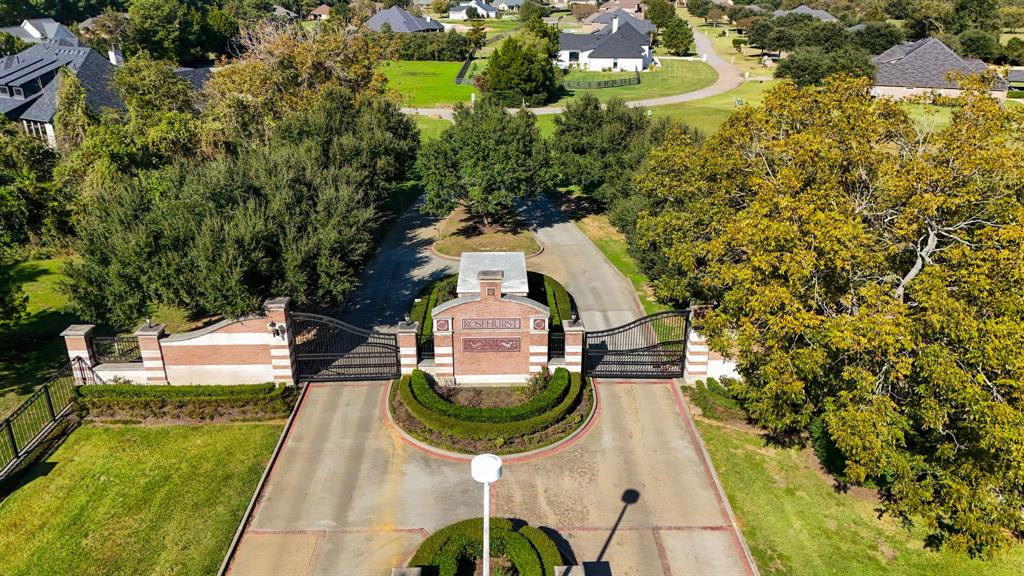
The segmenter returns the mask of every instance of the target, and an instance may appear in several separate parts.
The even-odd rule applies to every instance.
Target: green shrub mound
[[[562,564],[561,554],[552,539],[541,530],[502,518],[491,519],[490,529],[491,557],[505,556],[520,576],[554,576],[554,567]],[[409,566],[423,568],[426,574],[438,576],[456,576],[461,566],[471,566],[483,553],[482,539],[483,521],[480,517],[462,521],[438,530],[424,541],[410,561]]]
[[[540,392],[524,403],[509,407],[485,408],[470,407],[452,403],[439,396],[422,372],[414,373],[411,379],[412,391],[417,401],[425,407],[433,411],[456,419],[474,422],[501,423],[531,418],[547,412],[564,399],[570,388],[570,380],[568,372],[564,369],[559,369]]]
[[[575,408],[580,399],[583,386],[581,375],[575,373],[571,374],[564,368],[558,368],[547,388],[556,388],[555,382],[561,378],[569,382],[568,390],[559,402],[546,411],[531,417],[509,416],[510,420],[497,422],[486,422],[468,421],[462,418],[437,411],[432,405],[425,404],[417,395],[415,389],[425,385],[429,388],[425,373],[418,370],[398,381],[399,397],[413,417],[426,427],[451,436],[477,440],[488,440],[507,439],[526,435],[541,431],[560,421]]]
[[[691,397],[696,405],[700,408],[703,415],[708,418],[718,420],[741,420],[745,418],[745,412],[734,397],[729,389],[735,382],[733,378],[723,377],[720,384],[714,377],[710,377],[706,380],[698,380],[694,388],[690,393]]]
[[[135,419],[158,418],[183,418],[197,420],[209,420],[227,416],[249,418],[286,415],[291,409],[295,394],[293,389],[271,383],[254,385],[208,386],[114,385],[94,385],[78,387],[79,403],[93,418],[122,418]]]

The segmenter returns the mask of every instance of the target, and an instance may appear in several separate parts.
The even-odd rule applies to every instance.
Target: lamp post
[[[489,528],[489,508],[490,504],[489,491],[490,484],[501,478],[502,466],[501,458],[492,454],[482,454],[473,458],[471,462],[471,474],[473,479],[483,484],[484,488],[483,507],[483,576],[489,576],[490,547]]]

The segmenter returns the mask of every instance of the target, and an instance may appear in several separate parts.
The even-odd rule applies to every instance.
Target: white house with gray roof
[[[924,94],[931,94],[954,97],[962,93],[955,80],[949,77],[953,74],[972,75],[986,71],[987,65],[980,60],[962,58],[938,39],[930,37],[914,42],[905,42],[895,46],[872,59],[876,67],[875,84],[872,90],[872,95],[896,98],[902,98]],[[999,79],[992,88],[991,94],[1002,101],[1007,96],[1007,82]]]
[[[396,33],[439,32],[444,31],[444,25],[428,17],[424,18],[411,14],[399,6],[392,6],[373,15],[366,23],[367,27],[377,32],[387,29]]]
[[[479,18],[497,18],[500,10],[480,0],[472,0],[470,1],[462,2],[457,6],[449,7],[448,18],[454,20],[465,20],[470,19],[469,9],[475,9]]]
[[[87,107],[96,112],[104,108],[124,108],[111,85],[114,68],[110,61],[73,37],[41,42],[17,54],[0,58],[0,110],[8,119],[20,123],[28,134],[55,146],[53,119],[56,112],[56,99],[60,78],[59,72],[63,67],[76,76],[85,91]]]
[[[68,39],[72,39],[76,38],[70,29],[50,18],[24,20],[21,25],[17,26],[0,28],[0,32],[9,34],[16,37],[25,42],[33,44],[50,40],[54,40],[63,38]]]
[[[612,23],[617,20],[619,26],[627,25],[646,35],[651,36],[656,32],[656,26],[652,23],[634,14],[621,9],[617,9],[609,11],[603,12],[598,12],[585,19],[584,23],[592,25],[598,32],[611,33]]]
[[[555,65],[563,69],[575,68],[600,71],[641,71],[647,69],[653,61],[650,37],[629,24],[620,24],[619,18],[613,18],[610,26],[590,34],[575,34],[562,32],[559,36],[559,50]]]

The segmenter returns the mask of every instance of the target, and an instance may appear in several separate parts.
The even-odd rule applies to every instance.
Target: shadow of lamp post
[[[609,546],[611,541],[621,522],[627,509],[631,505],[639,501],[640,493],[636,490],[632,489],[628,489],[623,492],[621,499],[623,506],[596,560],[597,564],[601,562]]]

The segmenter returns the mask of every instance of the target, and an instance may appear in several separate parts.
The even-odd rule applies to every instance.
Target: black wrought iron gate
[[[636,378],[673,378],[683,376],[689,327],[689,310],[659,312],[616,328],[586,333],[585,366],[587,375],[595,377]]]
[[[393,379],[400,375],[399,349],[396,335],[358,328],[336,319],[315,314],[303,313],[292,313],[290,330],[294,336],[295,367],[297,379],[301,381],[337,381]]]

